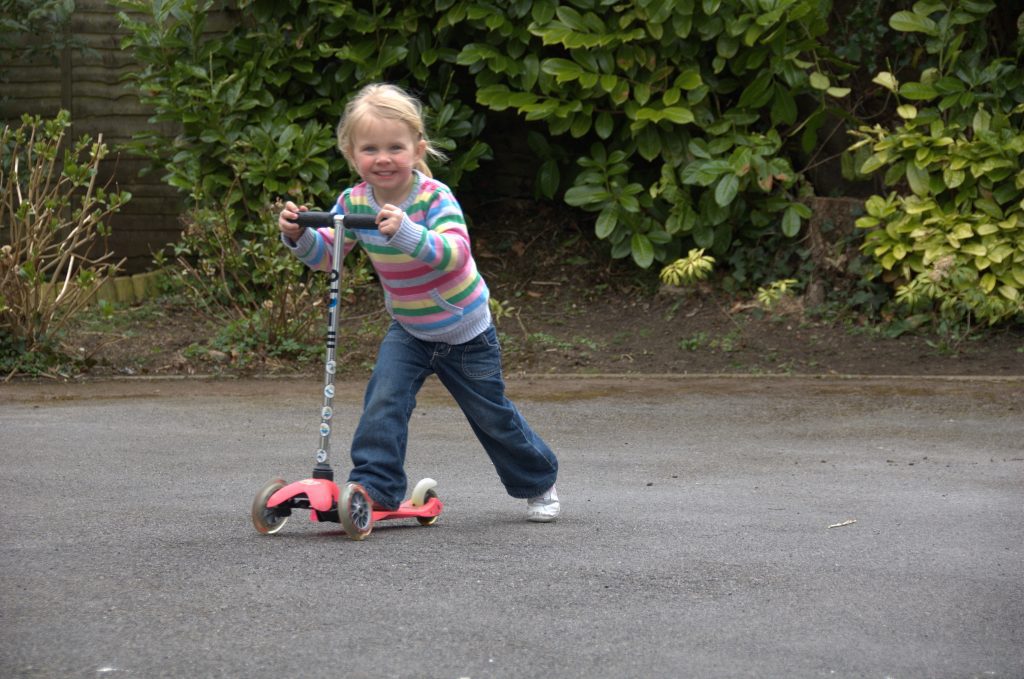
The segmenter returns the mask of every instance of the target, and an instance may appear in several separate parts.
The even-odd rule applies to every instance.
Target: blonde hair
[[[355,169],[353,136],[361,123],[368,117],[398,121],[408,126],[416,139],[426,142],[426,156],[431,156],[439,160],[444,160],[444,154],[431,143],[427,137],[421,103],[414,97],[395,85],[383,83],[366,85],[355,97],[348,102],[337,128],[337,141],[339,149],[351,167]],[[433,177],[424,157],[415,167],[429,177]]]

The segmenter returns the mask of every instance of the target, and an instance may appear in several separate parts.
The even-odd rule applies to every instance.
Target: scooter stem
[[[329,274],[328,327],[325,344],[326,349],[323,393],[324,397],[321,413],[321,421],[319,429],[320,441],[312,476],[320,479],[333,480],[333,469],[329,463],[330,447],[331,421],[333,417],[333,398],[335,394],[334,377],[336,370],[336,351],[338,327],[340,288],[343,254],[344,230],[344,215],[337,215],[333,216],[334,237],[331,267]]]
[[[298,224],[307,228],[324,228],[333,225],[334,233],[331,267],[329,274],[328,329],[326,337],[326,351],[323,394],[324,398],[321,411],[320,436],[320,444],[316,454],[316,464],[313,471],[313,478],[333,481],[333,470],[329,462],[331,423],[333,417],[334,377],[336,370],[336,359],[335,355],[338,333],[339,316],[340,284],[343,260],[344,229],[347,221],[353,229],[376,229],[376,215],[360,214],[347,215],[308,211],[299,213],[297,220]]]

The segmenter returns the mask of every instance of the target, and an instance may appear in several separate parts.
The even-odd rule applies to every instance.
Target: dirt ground
[[[502,338],[506,373],[513,375],[561,373],[594,375],[603,374],[974,375],[1003,376],[1024,374],[1024,327],[1019,324],[996,331],[980,332],[959,343],[937,335],[903,334],[893,339],[880,327],[861,324],[856,319],[828,320],[807,312],[801,298],[766,313],[751,297],[737,298],[694,289],[686,292],[659,289],[654,271],[643,274],[626,262],[611,263],[597,254],[586,224],[561,223],[564,214],[537,214],[501,206],[487,222],[473,225],[475,256],[495,298],[504,304],[496,323]],[[322,357],[301,364],[248,352],[244,355],[208,349],[214,327],[187,309],[150,304],[121,314],[130,321],[110,324],[84,323],[69,340],[88,366],[86,377],[133,375],[203,375],[320,374]],[[357,290],[343,305],[338,355],[343,374],[356,377],[369,372],[386,323],[379,291],[375,284]],[[522,228],[526,218],[554,225],[550,229]]]

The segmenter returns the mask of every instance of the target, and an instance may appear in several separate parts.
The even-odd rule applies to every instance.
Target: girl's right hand
[[[304,212],[308,210],[308,206],[298,206],[291,201],[287,201],[279,216],[278,225],[282,234],[293,241],[298,241],[302,234],[305,228],[298,225],[296,221],[300,212]]]

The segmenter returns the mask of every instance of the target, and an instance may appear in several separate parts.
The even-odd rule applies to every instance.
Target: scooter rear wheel
[[[438,498],[439,496],[435,490],[437,483],[433,478],[424,478],[417,483],[410,498],[413,507],[420,507],[424,505],[432,498]],[[437,522],[439,516],[431,517],[417,517],[417,521],[423,526],[430,526]]]
[[[282,516],[273,508],[268,508],[267,503],[271,496],[278,490],[286,485],[285,481],[281,479],[275,479],[262,488],[257,494],[252,504],[251,515],[254,526],[258,532],[265,534],[273,534],[281,530],[287,521],[288,516]]]
[[[439,514],[431,517],[417,517],[417,520],[421,526],[430,526],[436,523],[439,518]],[[430,499],[439,497],[438,493],[433,488],[426,491],[424,504]]]
[[[366,491],[357,483],[346,483],[341,489],[338,504],[339,521],[350,538],[354,540],[363,540],[372,532],[372,502]]]

